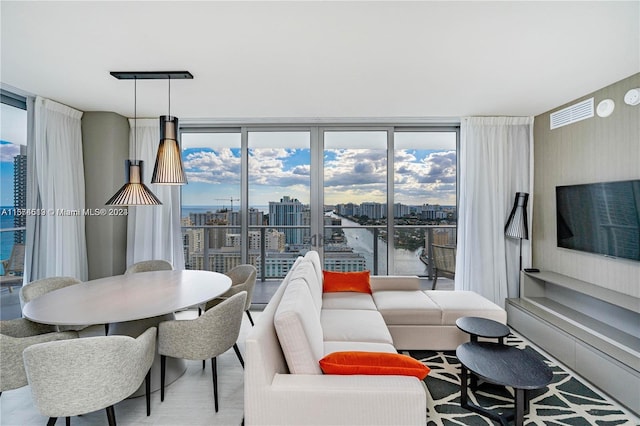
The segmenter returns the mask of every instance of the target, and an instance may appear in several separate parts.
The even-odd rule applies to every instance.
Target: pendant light
[[[178,118],[171,116],[170,111],[171,87],[171,76],[168,77],[169,96],[169,103],[168,115],[159,116],[160,124],[160,139],[153,173],[151,182],[155,184],[172,185],[185,185],[187,181],[182,162],[180,148],[178,140]]]
[[[147,187],[143,182],[143,160],[125,160],[125,175],[126,183],[119,189],[117,193],[106,202],[106,205],[162,205],[160,201]],[[137,143],[137,78],[134,78],[134,157],[136,153]]]

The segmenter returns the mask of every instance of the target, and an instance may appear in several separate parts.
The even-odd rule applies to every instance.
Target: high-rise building
[[[277,226],[303,226],[303,211],[305,206],[297,199],[285,196],[278,202],[269,201],[269,225],[277,228]],[[277,230],[284,232],[287,244],[303,244],[304,238],[303,228],[285,228]]]
[[[26,147],[21,145],[21,154],[14,156],[14,205],[15,209],[26,209],[27,170],[27,156],[25,155]],[[26,227],[26,215],[14,215],[14,227],[18,228],[22,228]],[[24,244],[25,242],[25,230],[14,231],[14,242]]]

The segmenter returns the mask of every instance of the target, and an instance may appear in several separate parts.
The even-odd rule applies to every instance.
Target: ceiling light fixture
[[[143,161],[139,160],[125,160],[125,179],[126,183],[106,202],[106,205],[162,205],[160,201],[146,186],[143,181]],[[137,78],[134,77],[134,155],[136,155],[137,141]]]
[[[176,185],[186,184],[187,182],[182,163],[180,148],[178,138],[178,119],[169,115],[167,116],[160,116],[160,140],[153,174],[151,182],[155,184]],[[111,72],[111,75],[119,79],[164,79],[169,80],[169,114],[170,112],[170,81],[173,79],[193,79],[193,75],[188,71],[142,71],[140,72]]]
[[[169,74],[168,79],[168,115],[159,116],[160,124],[160,139],[153,173],[151,182],[155,184],[176,185],[182,185],[187,183],[187,179],[184,171],[178,139],[178,118],[171,116],[170,112],[171,96],[171,77]]]

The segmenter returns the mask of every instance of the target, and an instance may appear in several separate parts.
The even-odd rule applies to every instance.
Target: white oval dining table
[[[47,293],[25,304],[23,311],[24,317],[34,322],[58,325],[72,325],[110,324],[109,335],[125,335],[136,337],[150,327],[157,326],[160,322],[175,319],[174,312],[205,303],[226,292],[231,287],[231,279],[224,274],[207,271],[183,270],[145,272],[101,278],[70,286]],[[167,358],[167,366],[166,380],[168,385],[183,374],[186,368],[183,360]],[[160,370],[158,353],[151,369],[151,390],[159,389]],[[141,387],[133,396],[143,395],[145,390]]]

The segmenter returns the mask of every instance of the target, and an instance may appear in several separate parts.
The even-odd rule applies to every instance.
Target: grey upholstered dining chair
[[[240,362],[244,368],[244,363],[237,344],[247,293],[243,291],[232,296],[216,306],[204,312],[201,316],[191,320],[178,320],[166,321],[159,324],[158,339],[158,352],[161,356],[161,401],[164,400],[165,366],[167,356],[191,360],[204,360],[211,358],[215,411],[218,412],[217,372],[216,357],[233,347]]]
[[[52,291],[60,289],[73,285],[81,284],[82,281],[73,277],[63,276],[56,277],[45,278],[33,281],[23,286],[20,290],[19,295],[21,305],[23,308],[25,304],[34,299]],[[90,325],[81,325],[79,326],[57,326],[57,330],[62,331],[79,331],[89,326]],[[105,335],[108,334],[108,324],[105,324]]]
[[[230,277],[232,281],[231,288],[226,292],[220,296],[208,302],[205,306],[205,310],[208,310],[212,307],[217,305],[233,295],[243,291],[247,291],[247,297],[244,309],[253,327],[254,323],[249,310],[251,306],[253,292],[256,283],[257,269],[252,264],[243,264],[235,267],[225,274]]]
[[[22,307],[28,302],[49,292],[72,285],[80,284],[82,281],[73,277],[61,276],[57,277],[53,277],[45,278],[33,281],[25,285],[20,289],[19,296]]]
[[[173,270],[172,264],[164,260],[148,260],[144,261],[141,261],[133,264],[127,268],[124,274],[129,274],[143,272],[156,271],[169,270]]]
[[[20,388],[28,384],[23,362],[22,353],[26,348],[35,344],[58,340],[63,340],[77,338],[78,336],[77,332],[72,331],[66,332],[56,332],[55,326],[35,323],[23,318],[0,321],[0,394],[5,391]]]
[[[58,417],[68,417],[84,414],[106,408],[109,426],[116,425],[114,405],[134,393],[142,382],[146,381],[146,393],[147,415],[150,415],[150,369],[155,355],[156,327],[151,327],[136,339],[126,336],[102,336],[33,345],[24,350],[23,357],[28,382],[31,388],[34,404],[41,414],[49,417],[48,425],[53,425]]]

